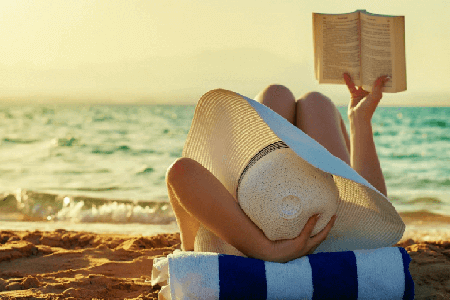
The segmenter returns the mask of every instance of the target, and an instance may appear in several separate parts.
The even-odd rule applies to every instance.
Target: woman
[[[311,217],[298,237],[293,239],[272,241],[266,238],[263,232],[249,219],[229,192],[214,175],[194,160],[187,158],[180,158],[169,167],[166,177],[170,201],[178,220],[182,216],[197,220],[188,224],[179,223],[183,250],[194,251],[193,241],[201,223],[220,238],[233,246],[247,256],[268,261],[286,262],[312,253],[327,236],[333,225],[335,218],[331,219],[327,226],[319,233],[310,237],[318,218]],[[341,116],[330,99],[317,92],[309,93],[297,101],[287,88],[277,85],[271,85],[257,95],[255,100],[269,107],[318,142],[332,154],[348,164],[378,190],[386,196],[386,188],[374,144],[371,123],[371,118],[382,96],[382,88],[389,78],[385,76],[379,77],[374,84],[372,94],[359,87],[357,90],[348,73],[343,75],[351,95],[348,113],[350,124],[350,138],[348,135]]]

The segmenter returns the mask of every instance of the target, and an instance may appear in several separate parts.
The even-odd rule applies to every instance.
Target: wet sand
[[[60,229],[51,231],[18,231],[4,230],[0,231],[0,299],[158,299],[159,286],[152,286],[150,282],[153,259],[156,257],[165,256],[180,248],[179,233],[166,233],[147,236],[116,234],[104,234],[81,231],[68,231]],[[415,283],[415,299],[450,299],[450,230],[431,231],[423,227],[440,229],[450,224],[450,217],[437,218],[428,216],[410,218],[406,213],[401,215],[408,227],[404,237],[396,246],[404,247],[411,257],[410,271]]]

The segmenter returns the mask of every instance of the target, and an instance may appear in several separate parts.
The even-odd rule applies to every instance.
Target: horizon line
[[[0,106],[29,105],[93,105],[116,106],[140,106],[138,105],[147,106],[157,105],[174,106],[196,106],[198,102],[173,102],[169,103],[165,102],[137,101],[121,101],[123,102],[112,101],[102,102],[101,100],[87,101],[42,101],[22,100],[18,100],[17,102],[9,100],[4,101],[0,98]],[[405,103],[400,104],[383,104],[379,103],[378,107],[450,107],[450,103],[446,104],[439,103],[435,105],[431,104],[425,105],[420,105],[413,103],[409,104]],[[344,108],[348,107],[348,104],[336,104],[335,102],[335,106],[339,108],[343,107]]]

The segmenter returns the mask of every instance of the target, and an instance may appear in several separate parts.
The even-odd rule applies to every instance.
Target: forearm
[[[249,257],[265,260],[268,254],[270,242],[265,236],[261,229],[256,226],[242,210],[233,197],[217,178],[201,165],[195,162],[191,164],[178,166],[178,172],[173,172],[168,183],[171,185],[181,206],[191,215],[201,223],[209,230],[244,254]]]
[[[386,196],[387,192],[384,177],[382,172],[373,137],[371,122],[366,120],[360,121],[350,118],[350,143],[351,147],[350,156],[352,168],[356,171],[373,186],[383,194]]]

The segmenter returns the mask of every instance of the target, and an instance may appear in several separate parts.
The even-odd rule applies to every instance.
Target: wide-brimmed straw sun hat
[[[389,200],[347,164],[333,155],[317,142],[287,120],[264,105],[235,92],[219,89],[205,93],[198,102],[182,155],[198,162],[212,173],[233,196],[247,215],[265,234],[270,240],[291,239],[299,235],[310,217],[318,212],[322,215],[312,232],[312,236],[321,231],[327,224],[333,215],[337,213],[337,218],[333,227],[326,238],[313,253],[332,252],[379,248],[393,246],[402,238],[405,228],[403,221]],[[207,251],[245,256],[235,248],[219,238],[201,224],[195,239],[195,251]]]

